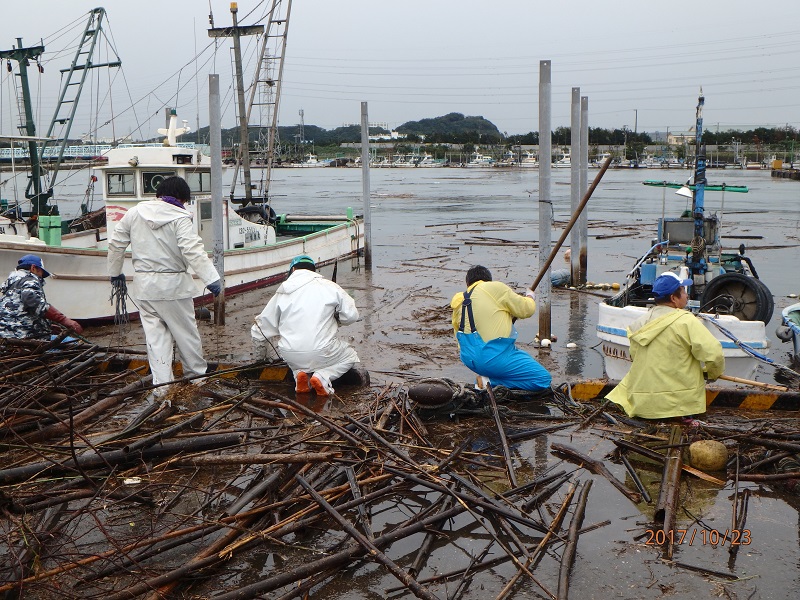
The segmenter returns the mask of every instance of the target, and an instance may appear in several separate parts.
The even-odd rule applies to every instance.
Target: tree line
[[[400,142],[435,144],[512,145],[539,145],[539,133],[535,131],[522,134],[510,134],[499,131],[495,125],[481,116],[466,116],[460,113],[450,113],[444,116],[407,122],[396,129],[404,137]],[[329,146],[361,142],[361,131],[359,125],[349,125],[328,130],[314,125],[291,125],[278,127],[280,144],[284,148],[292,148],[298,152],[311,145]],[[745,145],[766,146],[791,150],[798,134],[797,128],[787,126],[774,128],[760,127],[749,130],[703,131],[703,143],[709,145],[728,146],[736,142]],[[657,140],[648,132],[635,132],[625,128],[598,128],[589,127],[589,143],[593,145],[641,147],[661,143],[666,144],[665,135]],[[552,134],[553,146],[568,146],[571,141],[571,127],[562,126],[555,129]],[[238,145],[239,135],[237,127],[222,130],[222,146]],[[265,144],[265,129],[253,125],[250,129],[250,143],[255,146]],[[203,144],[208,138],[208,128],[203,128],[198,131],[182,136],[182,141],[194,141]],[[390,135],[388,130],[372,127],[369,135]]]

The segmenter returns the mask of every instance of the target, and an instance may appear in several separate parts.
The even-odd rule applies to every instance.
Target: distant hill
[[[481,116],[466,116],[460,113],[450,113],[440,117],[423,119],[418,121],[410,121],[398,127],[397,132],[405,134],[425,136],[426,142],[434,142],[444,141],[460,143],[475,142],[499,142],[503,137],[495,125]]]
[[[451,113],[443,116],[407,122],[398,127],[397,131],[412,138],[424,136],[426,142],[433,143],[441,142],[464,143],[496,143],[501,141],[503,137],[495,125],[481,116],[466,116],[460,113]],[[321,146],[360,142],[361,138],[360,126],[352,125],[329,130],[313,125],[304,125],[303,130],[303,139],[307,143]],[[291,146],[300,140],[300,125],[279,126],[279,137],[283,146]],[[229,147],[238,142],[239,137],[238,128],[222,129],[222,146]],[[207,143],[208,137],[208,128],[204,127],[197,132],[192,132],[181,137],[181,141]],[[250,140],[253,144],[258,140],[259,132],[258,127],[250,127]],[[390,132],[379,128],[370,128],[370,134]]]

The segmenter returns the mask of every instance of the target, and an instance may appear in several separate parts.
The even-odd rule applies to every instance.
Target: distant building
[[[388,133],[370,134],[369,138],[371,142],[372,141],[384,141],[405,139],[406,135],[393,130]]]
[[[669,132],[667,135],[667,145],[673,145],[682,146],[686,144],[694,144],[696,135],[694,127],[690,127],[687,132]]]

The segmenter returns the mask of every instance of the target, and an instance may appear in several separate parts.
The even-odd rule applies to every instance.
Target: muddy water
[[[434,376],[469,382],[471,375],[459,362],[450,324],[449,298],[462,289],[466,268],[477,263],[489,266],[495,278],[521,290],[537,276],[538,184],[536,172],[451,169],[373,170],[372,174],[373,268],[369,273],[357,259],[339,264],[337,281],[355,297],[362,321],[341,331],[353,341],[377,388],[388,382]],[[653,507],[632,504],[603,479],[595,476],[584,526],[609,519],[611,524],[581,536],[571,582],[573,598],[636,598],[665,596],[675,598],[796,598],[800,560],[797,499],[762,490],[751,498],[748,522],[752,543],[740,548],[733,568],[743,581],[731,582],[675,567],[662,561],[659,547],[647,543]],[[724,194],[708,192],[706,204],[710,210],[723,210],[723,232],[726,248],[745,243],[761,277],[776,297],[776,310],[769,331],[773,341],[772,357],[782,360],[785,348],[773,336],[781,308],[793,302],[787,294],[800,292],[797,277],[800,183],[770,179],[768,172],[709,171],[709,182],[750,186],[750,194]],[[672,191],[642,186],[642,179],[686,180],[686,171],[630,171],[609,171],[589,204],[589,280],[618,283],[655,236],[654,225],[665,203],[667,216],[678,216],[687,204]],[[537,317],[517,323],[520,343],[554,373],[554,383],[573,377],[601,378],[603,370],[595,333],[598,296],[554,290],[551,328],[559,340],[546,352],[530,347],[538,328]],[[338,212],[345,206],[361,207],[360,171],[356,169],[276,170],[274,190],[276,212]],[[711,545],[694,518],[719,531],[730,527],[732,490],[690,480],[681,500],[693,515],[679,514],[679,526],[696,533],[694,542],[677,547],[675,560],[720,571],[729,570],[728,546]],[[200,324],[208,358],[244,360],[249,356],[248,324],[274,291],[268,288],[229,299],[226,327]],[[515,466],[523,483],[559,461],[546,450],[550,441],[568,443],[599,460],[614,448],[599,430],[579,435],[559,434],[515,446]],[[448,525],[460,533],[456,543],[437,548],[422,576],[463,566],[489,542],[486,532],[464,516]],[[397,581],[371,563],[351,571],[313,596],[328,599],[380,598]],[[251,555],[247,569],[232,578],[231,584],[251,582],[279,564],[291,564],[293,554],[289,550]],[[508,564],[477,576],[464,598],[493,598],[515,570]],[[568,173],[553,171],[555,240],[569,217]],[[126,334],[107,328],[86,332],[93,337],[143,350],[140,328],[135,323]],[[536,574],[554,590],[558,572],[558,552],[545,557]],[[392,548],[391,558],[407,565],[422,539],[417,535]],[[430,427],[431,435],[451,437],[455,446],[461,435],[450,422]],[[375,528],[406,518],[395,510],[377,511]],[[515,598],[541,598],[543,593],[527,581],[518,588]],[[660,473],[650,475],[651,495],[657,497]],[[606,462],[618,478],[626,479],[622,466]],[[772,373],[764,369],[758,377],[769,382]],[[567,350],[566,343],[575,342],[579,348]],[[553,267],[568,266],[560,257]],[[486,426],[477,419],[467,427]],[[445,598],[444,585],[435,591]],[[764,239],[737,239],[737,235]]]

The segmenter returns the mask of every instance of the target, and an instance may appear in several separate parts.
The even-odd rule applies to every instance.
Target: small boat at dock
[[[57,207],[48,202],[53,195],[52,180],[45,186],[40,163],[31,164],[31,194],[26,193],[34,209],[30,215],[19,212],[0,218],[0,272],[7,273],[15,269],[19,258],[27,253],[40,255],[53,276],[47,279],[47,299],[73,319],[86,322],[109,320],[115,318],[115,308],[109,300],[110,288],[107,273],[108,240],[117,224],[128,210],[142,201],[155,200],[158,185],[168,177],[179,176],[187,180],[193,198],[186,206],[208,253],[213,248],[212,198],[211,158],[190,144],[177,143],[177,137],[188,131],[188,127],[177,127],[177,113],[173,108],[167,128],[157,129],[164,137],[161,143],[121,144],[105,153],[107,161],[94,167],[93,182],[102,193],[103,206],[99,214],[103,223],[93,223],[76,232],[66,233]],[[229,196],[221,199],[224,275],[225,290],[228,295],[279,282],[285,278],[290,260],[301,253],[311,256],[318,266],[335,263],[339,259],[359,256],[363,251],[363,220],[344,206],[340,214],[277,215],[265,188],[261,196],[254,196],[250,176],[249,149],[244,141],[240,146],[240,161],[246,183],[244,197],[236,197],[232,188]],[[103,9],[93,9],[82,44],[78,47],[71,72],[82,73],[91,61],[91,53],[84,48],[100,33],[100,22],[105,13]],[[26,119],[34,132],[31,96],[26,79],[21,79]],[[28,139],[31,155],[41,158],[52,138]],[[212,299],[200,280],[195,278],[197,304]],[[129,252],[122,272],[130,278],[134,274]],[[306,166],[325,166],[312,154],[307,154]],[[76,84],[66,76],[61,98]],[[270,80],[266,87],[276,95],[280,82]],[[20,70],[25,68],[28,58],[17,52]],[[237,91],[244,105],[244,84],[237,80]],[[268,128],[273,140],[277,129],[277,119]],[[245,141],[249,124],[240,123]],[[287,20],[274,20],[272,26],[284,25]],[[71,110],[78,99],[78,93],[69,102]],[[25,50],[42,53],[43,46]],[[272,165],[267,163],[266,186]]]
[[[709,330],[721,343],[726,363],[725,374],[750,379],[754,374],[761,358],[766,358],[770,343],[765,330],[774,310],[774,301],[768,288],[760,279],[742,243],[737,252],[722,252],[719,228],[720,222],[716,214],[705,215],[705,190],[714,190],[747,193],[747,186],[708,186],[705,177],[705,155],[701,144],[703,95],[698,100],[697,115],[696,161],[693,185],[684,185],[652,180],[644,181],[645,185],[667,188],[679,188],[678,194],[692,198],[692,209],[689,216],[659,219],[656,243],[639,258],[627,276],[625,285],[619,293],[599,304],[597,334],[601,341],[606,373],[610,379],[621,380],[630,368],[631,361],[627,328],[653,305],[652,286],[657,277],[666,272],[673,272],[683,279],[693,279],[687,309],[697,314]]]
[[[471,155],[471,156],[469,161],[464,165],[468,168],[482,168],[493,167],[495,164],[495,160],[491,156],[482,154],[477,150]]]

